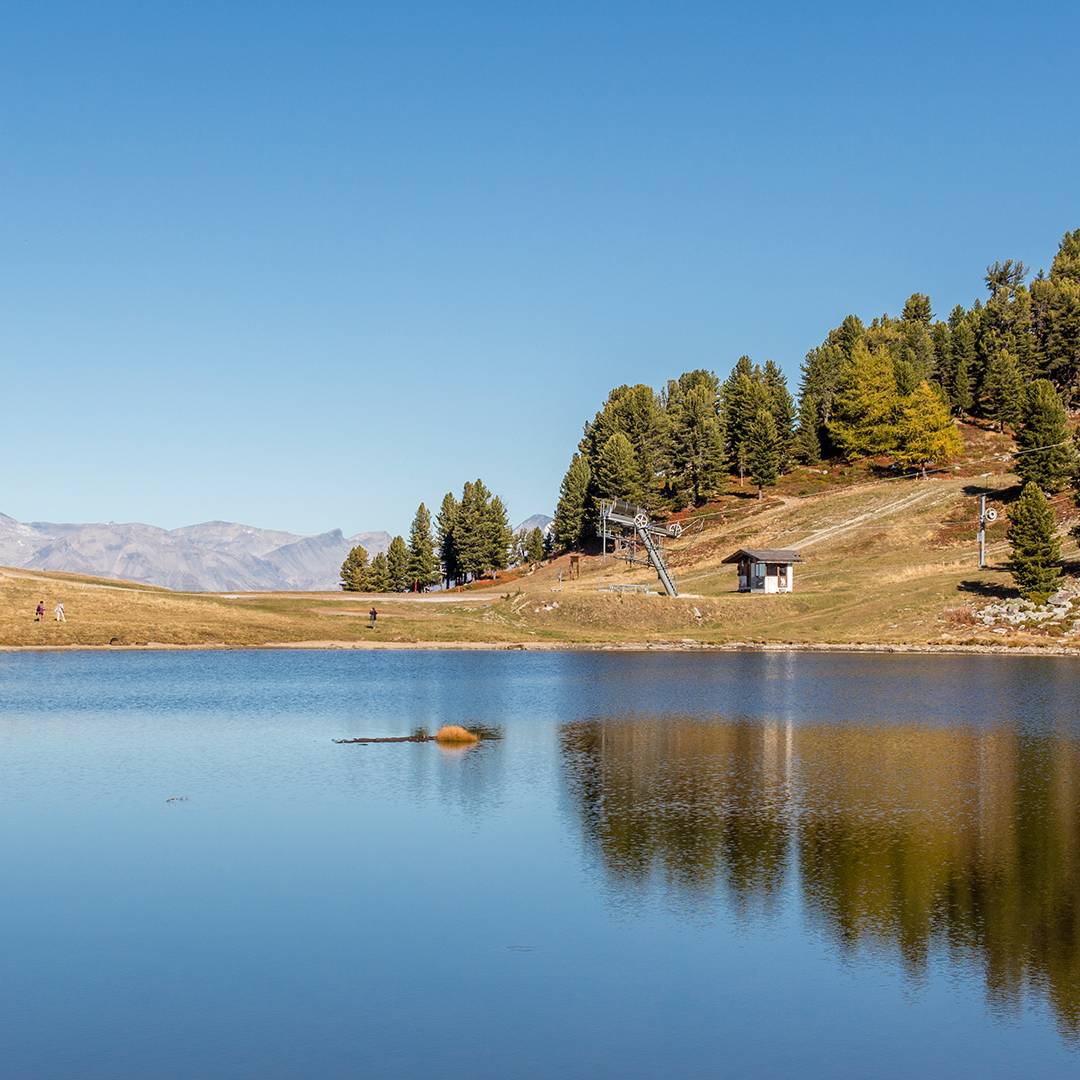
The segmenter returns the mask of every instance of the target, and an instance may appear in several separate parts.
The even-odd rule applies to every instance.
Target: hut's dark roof
[[[736,563],[745,558],[758,562],[775,563],[797,563],[802,561],[801,555],[794,549],[762,549],[739,549],[724,559],[723,563]]]

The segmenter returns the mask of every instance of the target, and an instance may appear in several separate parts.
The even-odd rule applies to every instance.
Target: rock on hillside
[[[123,579],[191,591],[251,591],[337,588],[339,567],[350,547],[360,542],[373,554],[386,550],[391,539],[386,532],[364,532],[348,539],[338,530],[312,537],[218,521],[168,530],[139,523],[22,523],[0,514],[0,565],[63,571]]]

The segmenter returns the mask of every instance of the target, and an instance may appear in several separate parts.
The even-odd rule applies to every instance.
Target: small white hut
[[[723,560],[724,564],[738,564],[738,588],[740,592],[761,593],[773,593],[792,592],[794,583],[794,564],[803,561],[798,552],[792,549],[739,549]]]

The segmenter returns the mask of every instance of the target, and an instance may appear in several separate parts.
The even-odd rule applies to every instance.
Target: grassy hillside
[[[651,570],[596,556],[583,557],[581,579],[565,580],[569,560],[564,557],[531,573],[510,573],[494,584],[448,594],[364,597],[353,594],[190,594],[66,574],[0,569],[0,645],[279,644],[294,642],[390,643],[431,642],[556,644],[561,643],[703,642],[990,644],[1067,644],[1074,640],[1069,622],[1042,629],[1010,629],[1005,636],[975,621],[975,610],[1012,591],[1011,577],[1001,568],[1007,554],[1005,513],[989,531],[990,570],[977,570],[975,531],[978,491],[988,489],[995,504],[1004,509],[1019,490],[1009,467],[1009,440],[977,427],[965,427],[966,457],[955,469],[928,479],[892,478],[872,465],[796,470],[761,502],[734,482],[720,501],[683,516],[684,536],[670,547],[670,561],[683,597],[602,592],[612,584],[656,584]],[[796,568],[796,593],[782,596],[748,596],[735,593],[735,568],[720,563],[735,547],[750,545],[799,546],[805,562]],[[1075,512],[1070,496],[1059,496],[1055,504],[1063,526]],[[55,600],[63,600],[69,620],[63,625],[51,620]],[[39,599],[46,601],[47,621],[35,624],[32,614]],[[373,630],[365,615],[373,602],[381,613]],[[1066,560],[1078,557],[1074,543],[1065,541]]]
[[[276,644],[314,641],[503,640],[493,631],[484,631],[484,618],[498,594],[462,597],[460,602],[445,603],[384,596],[366,597],[349,594],[193,594],[66,574],[0,568],[0,645]],[[68,621],[60,625],[52,619],[56,599],[63,601]],[[43,598],[48,612],[45,623],[34,623],[34,607]],[[380,611],[377,629],[368,629],[367,611],[374,602]]]

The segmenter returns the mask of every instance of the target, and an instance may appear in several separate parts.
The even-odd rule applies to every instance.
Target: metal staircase
[[[652,564],[656,570],[662,584],[668,596],[677,597],[678,593],[675,583],[671,577],[663,557],[662,552],[652,537],[648,524],[637,527],[637,533],[645,546]]]

